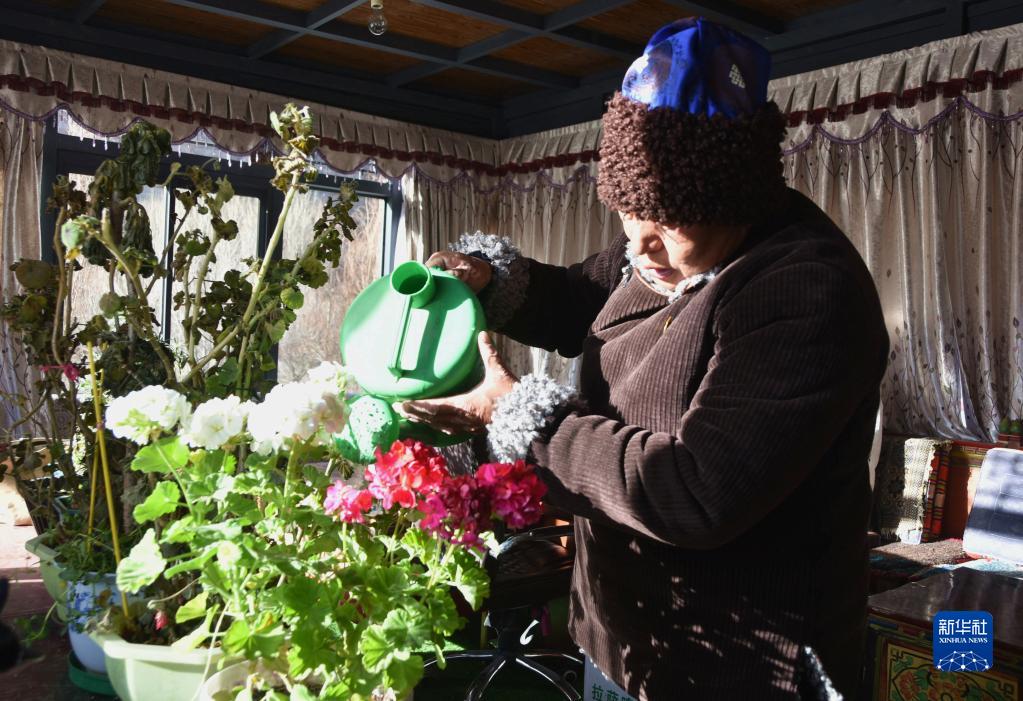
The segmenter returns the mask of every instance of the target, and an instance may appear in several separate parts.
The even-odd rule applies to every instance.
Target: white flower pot
[[[119,605],[120,594],[116,584],[116,574],[108,574],[100,576],[92,574],[89,581],[69,582],[67,588],[68,632],[72,649],[83,667],[95,673],[107,674],[105,659],[102,649],[84,630],[89,619],[107,605]],[[138,596],[130,596],[128,600],[135,600]]]

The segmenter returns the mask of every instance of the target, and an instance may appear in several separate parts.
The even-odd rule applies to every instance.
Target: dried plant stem
[[[105,428],[103,419],[101,395],[101,380],[96,371],[92,341],[87,344],[88,361],[92,384],[93,402],[96,420],[96,441],[99,447],[100,462],[102,467],[106,500],[116,563],[120,565],[121,557],[119,538],[111,484],[105,437]],[[121,590],[120,595],[122,607],[126,619],[130,619],[125,593]]]
[[[195,303],[191,308],[190,321],[187,332],[187,356],[191,364],[195,365],[195,346],[197,334],[196,327],[198,319],[200,306],[198,302],[202,297],[203,289],[210,262],[213,256],[215,247],[221,241],[216,229],[210,237],[210,244],[200,263],[195,286]],[[186,297],[188,296],[187,279],[186,281]]]
[[[90,496],[87,529],[86,535],[90,537],[93,529],[94,519],[95,504],[97,485],[97,476],[99,465],[99,451],[94,443],[93,458],[93,462],[90,477]],[[92,544],[91,539],[86,542],[86,549],[87,553],[91,552],[91,548]]]
[[[51,350],[55,364],[60,365],[64,364],[58,349],[58,331],[61,327],[62,312],[65,299],[66,283],[65,277],[66,271],[65,251],[61,239],[61,231],[66,215],[62,208],[58,215],[54,233],[53,243],[57,261],[58,275],[58,289],[55,304],[51,337]]]
[[[294,172],[285,198],[281,212],[261,263],[257,279],[250,296],[249,301],[239,326],[246,328],[256,306],[260,290],[271,265],[274,254],[282,236],[285,223],[297,192],[302,176],[301,172]],[[242,339],[238,358],[240,369],[245,369],[245,356],[249,336],[247,332]]]
[[[66,303],[64,306],[64,329],[63,334],[65,337],[70,336],[71,332],[72,318],[72,304],[70,302],[73,288],[74,270],[74,265],[67,266],[67,277],[65,294],[66,298]]]
[[[110,209],[103,211],[102,230],[102,241],[123,269],[131,284],[140,304],[147,304],[147,298],[138,275],[125,258],[123,253],[113,240],[110,217]],[[149,343],[160,359],[164,367],[169,382],[173,382],[176,376],[173,363],[158,340],[152,334],[148,324],[142,324],[136,329],[139,335]],[[136,324],[131,323],[129,316],[129,326],[135,328]]]
[[[176,240],[185,221],[193,208],[190,204],[186,209],[178,221],[172,234],[170,234],[161,254],[159,261],[161,263],[166,260]],[[154,274],[152,279],[146,287],[145,292],[147,298],[158,280],[162,280],[163,278]],[[170,271],[166,272],[169,276]]]

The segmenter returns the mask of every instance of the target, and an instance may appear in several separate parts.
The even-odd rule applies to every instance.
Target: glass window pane
[[[109,272],[102,266],[94,265],[81,257],[78,259],[83,268],[74,274],[71,292],[72,316],[78,322],[85,323],[96,314],[100,314],[99,303],[100,297],[110,290]],[[149,216],[154,249],[158,256],[162,254],[167,241],[166,222],[167,208],[166,189],[161,186],[146,188],[138,199]],[[163,319],[164,289],[161,281],[155,284],[148,297],[150,306],[154,309],[158,321]],[[94,176],[81,174],[70,174],[69,178],[81,190],[87,190]],[[127,290],[127,282],[122,275],[115,275],[115,291],[124,295]],[[143,285],[148,285],[152,281],[151,277],[141,279]]]
[[[343,317],[354,297],[379,275],[381,264],[381,243],[384,230],[386,201],[380,198],[361,197],[350,212],[357,225],[353,242],[345,241],[338,267],[330,272],[327,284],[317,290],[303,289],[305,298],[303,307],[297,311],[297,318],[279,344],[278,381],[285,382],[300,379],[308,369],[325,360],[340,362],[338,334]],[[296,198],[284,230],[283,257],[298,258],[312,240],[313,226],[328,198],[336,193],[322,190],[312,190]]]
[[[215,249],[216,260],[210,264],[205,279],[207,289],[211,281],[223,279],[226,272],[233,269],[245,269],[244,259],[258,256],[258,240],[260,209],[260,199],[253,197],[237,195],[223,206],[222,217],[226,220],[233,220],[237,223],[239,232],[233,240],[219,242]],[[172,308],[170,331],[171,346],[175,353],[186,353],[186,346],[182,324],[184,308]],[[184,222],[181,231],[198,229],[208,236],[213,233],[209,215],[201,215],[193,210]],[[199,357],[212,349],[212,341],[204,335],[196,344],[196,352]],[[189,275],[189,285],[194,294],[195,277],[198,272],[199,260],[194,260]],[[174,282],[174,293],[180,290],[180,283]]]

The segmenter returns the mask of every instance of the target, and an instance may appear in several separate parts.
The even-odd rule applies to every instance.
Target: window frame
[[[54,182],[59,175],[92,174],[104,160],[117,157],[120,143],[58,133],[57,115],[48,120],[44,135],[40,206],[40,250],[44,261],[57,263],[52,239],[57,215],[48,210],[46,204],[51,195]],[[269,184],[275,172],[268,163],[240,166],[231,165],[215,171],[211,164],[206,170],[217,177],[227,174],[237,195],[256,198],[259,202],[257,256],[264,256],[275,223],[283,207],[284,194]],[[383,229],[380,233],[379,277],[393,270],[403,198],[398,182],[380,183],[362,179],[320,174],[309,186],[314,190],[336,192],[341,179],[354,181],[359,198],[383,199],[385,203]],[[165,342],[170,340],[173,297],[173,279],[168,275],[163,282],[164,294],[161,314],[161,334]],[[157,177],[162,180],[169,175],[170,162],[179,162],[184,166],[202,166],[210,161],[210,156],[175,153],[164,159]],[[166,219],[164,225],[168,237],[172,233],[177,201],[169,189],[165,194]],[[163,264],[169,271],[174,253],[172,245]],[[279,259],[284,246],[279,246],[274,257]]]

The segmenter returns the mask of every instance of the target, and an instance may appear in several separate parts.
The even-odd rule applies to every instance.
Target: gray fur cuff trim
[[[576,396],[575,389],[559,384],[545,375],[530,374],[521,378],[511,391],[499,400],[487,430],[491,455],[499,462],[510,462],[527,457],[532,443],[539,435],[551,416]]]
[[[843,701],[843,695],[836,690],[827,674],[814,650],[810,647],[805,646],[799,651],[802,662],[802,672],[805,676],[805,685],[809,694],[805,701]]]
[[[449,246],[452,250],[483,259],[492,264],[493,276],[489,285],[479,293],[479,297],[487,318],[489,329],[499,329],[510,320],[525,300],[529,279],[528,261],[512,243],[509,238],[477,232],[473,234],[463,234],[456,243]]]

